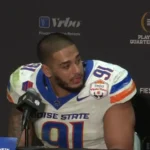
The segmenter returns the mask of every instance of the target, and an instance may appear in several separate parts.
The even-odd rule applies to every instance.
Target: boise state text
[[[40,113],[37,113],[33,115],[32,114],[32,118],[38,118],[36,119],[45,118],[54,119],[69,120],[74,120],[79,119],[77,120],[82,119],[89,119],[89,113],[85,113],[73,114],[60,114],[60,115],[56,113],[42,112],[38,112]]]

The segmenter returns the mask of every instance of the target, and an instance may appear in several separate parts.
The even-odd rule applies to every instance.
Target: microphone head
[[[17,104],[17,109],[19,109],[21,111],[28,107],[29,109],[29,107],[34,110],[37,111],[42,110],[40,109],[44,109],[44,104],[42,103],[42,99],[41,99],[39,94],[36,92],[34,88],[30,88],[26,91],[25,95],[24,93],[21,97],[20,96]]]
[[[29,92],[35,95],[39,96],[39,95],[34,88],[29,88],[28,87],[27,92]]]

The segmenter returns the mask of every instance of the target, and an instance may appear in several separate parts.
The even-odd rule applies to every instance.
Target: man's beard
[[[68,86],[68,84],[59,77],[58,76],[54,76],[55,80],[60,87],[68,91],[69,92],[71,92],[76,93],[81,91],[81,90],[85,85],[85,81],[83,78],[83,82],[79,87],[73,88]]]

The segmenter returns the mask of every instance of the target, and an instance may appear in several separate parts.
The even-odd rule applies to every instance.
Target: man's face
[[[57,52],[53,53],[52,58],[50,62],[52,63],[48,65],[50,66],[49,68],[51,72],[51,76],[50,78],[54,85],[55,84],[56,84],[62,88],[66,89],[70,91],[73,91],[81,88],[83,85],[84,71],[83,66],[78,50],[75,45],[71,45]]]

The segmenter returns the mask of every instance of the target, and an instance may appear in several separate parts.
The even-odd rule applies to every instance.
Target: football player
[[[60,33],[53,33],[42,38],[38,44],[37,50],[37,54],[40,63],[32,63],[21,66],[11,74],[7,90],[7,94],[8,100],[14,104],[17,104],[19,97],[25,93],[28,88],[34,88],[41,98],[46,107],[44,112],[37,112],[35,116],[32,119],[29,134],[29,140],[32,144],[33,131],[35,132],[37,137],[41,140],[44,145],[51,148],[77,148],[100,149],[125,149],[132,150],[134,143],[134,130],[135,120],[134,111],[131,104],[131,100],[136,92],[136,88],[135,84],[127,70],[117,65],[98,60],[92,60],[82,61],[79,51],[72,39],[65,35]],[[11,114],[8,135],[15,137],[19,137],[21,130],[21,118],[22,114],[14,107]],[[25,133],[23,132],[19,145],[24,147],[25,141]]]

